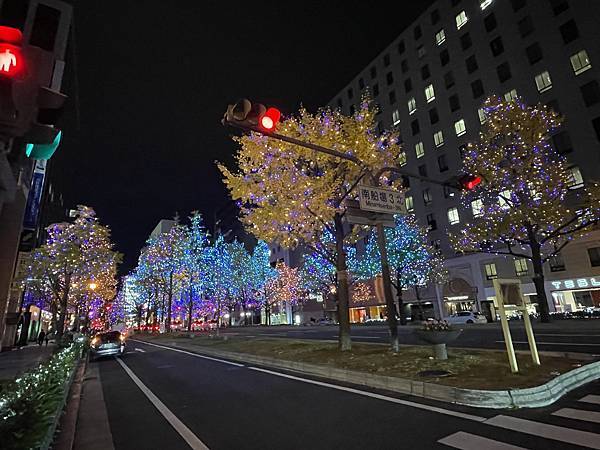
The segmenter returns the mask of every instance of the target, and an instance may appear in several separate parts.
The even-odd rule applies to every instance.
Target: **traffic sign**
[[[392,214],[406,214],[405,198],[403,193],[392,189],[362,185],[358,185],[359,199],[360,210]]]

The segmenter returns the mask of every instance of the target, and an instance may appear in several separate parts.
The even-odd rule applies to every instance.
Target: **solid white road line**
[[[184,423],[180,421],[152,391],[143,384],[143,383],[119,357],[117,360],[129,376],[151,402],[154,406],[187,443],[193,450],[210,450]]]
[[[537,345],[553,345],[576,346],[595,346],[600,347],[600,343],[583,343],[561,342],[550,342],[536,341]],[[528,342],[526,341],[513,341],[513,344],[528,344]],[[504,343],[504,340],[497,340],[499,341],[494,341],[497,343]]]
[[[566,418],[597,423],[600,423],[600,412],[591,411],[575,409],[571,408],[562,408],[552,413],[552,415]]]
[[[596,404],[600,404],[600,395],[596,395],[590,394],[578,400],[581,402]]]
[[[146,351],[140,348],[135,348],[135,351],[145,353]]]
[[[539,333],[535,333],[536,336],[545,336],[572,337],[600,337],[600,334],[551,334]]]
[[[600,435],[594,433],[557,426],[510,416],[499,415],[483,422],[486,424],[536,436],[595,449],[600,449]]]
[[[438,440],[439,443],[462,450],[479,450],[483,449],[490,450],[525,450],[523,447],[515,446],[465,432],[459,431],[442,439]]]
[[[248,369],[258,371],[269,374],[302,382],[343,391],[355,394],[373,398],[394,403],[416,408],[469,420],[480,422],[484,422],[487,418],[450,410],[400,399],[357,389],[299,377],[256,367],[248,367]]]
[[[142,341],[131,339],[133,341],[160,348],[181,353],[200,358],[222,363],[232,365],[238,367],[242,367],[245,365],[229,361],[211,357],[175,348]]]

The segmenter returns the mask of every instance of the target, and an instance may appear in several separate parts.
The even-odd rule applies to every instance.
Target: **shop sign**
[[[555,290],[559,290],[574,289],[583,288],[600,287],[600,277],[584,278],[572,279],[557,281],[552,281],[551,283]]]

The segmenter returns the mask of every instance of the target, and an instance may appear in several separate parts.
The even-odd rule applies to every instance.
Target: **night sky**
[[[75,2],[75,39],[67,60],[69,67],[63,90],[71,97],[62,123],[65,139],[54,160],[53,181],[63,193],[68,209],[79,203],[93,206],[102,222],[111,227],[118,250],[125,254],[122,274],[134,267],[141,247],[159,219],[186,216],[194,209],[202,211],[210,227],[214,212],[229,201],[214,161],[218,159],[230,165],[236,147],[229,137],[233,133],[219,123],[228,103],[244,97],[279,107],[284,114],[297,110],[301,103],[311,110],[324,105],[430,4],[429,0],[402,1],[402,11],[393,10],[389,2],[335,1],[321,2],[293,2],[249,1],[245,3],[204,1],[121,0]]]

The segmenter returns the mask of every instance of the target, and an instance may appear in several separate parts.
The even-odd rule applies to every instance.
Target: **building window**
[[[455,20],[457,29],[459,30],[468,22],[468,18],[465,11],[463,10],[457,15],[456,16]]]
[[[503,53],[504,51],[503,43],[501,37],[498,36],[490,42],[490,48],[493,55],[495,57]]]
[[[379,88],[378,83],[375,83],[373,86],[373,92],[374,96],[378,96],[379,94]]]
[[[580,87],[584,103],[588,107],[597,104],[600,100],[600,88],[598,82],[594,80]]]
[[[405,166],[407,163],[407,157],[405,152],[403,150],[400,154],[399,152],[398,161],[398,163],[400,167]]]
[[[516,259],[515,258],[514,263],[516,274],[518,276],[524,276],[528,274],[528,269],[527,260],[523,258],[519,258],[521,259]]]
[[[445,33],[443,29],[441,29],[436,33],[435,37],[436,43],[438,46],[444,43],[446,39]]]
[[[482,82],[480,79],[476,80],[471,83],[471,87],[473,96],[474,99],[481,97],[484,93],[484,87]]]
[[[438,161],[438,166],[440,173],[443,172],[448,171],[449,168],[448,165],[445,155],[441,155],[437,157]]]
[[[516,12],[524,7],[526,3],[526,0],[510,0],[514,12]]]
[[[587,249],[590,262],[592,267],[599,267],[600,265],[600,247],[593,247]]]
[[[458,209],[457,207],[452,207],[447,210],[447,214],[448,220],[450,225],[458,224],[460,221]]]
[[[389,101],[390,105],[394,104],[396,101],[396,97],[395,92],[396,91],[392,90],[388,93]]]
[[[413,31],[414,39],[417,40],[421,38],[422,36],[422,30],[420,26],[418,24],[414,29]]]
[[[564,43],[567,44],[575,40],[579,37],[579,33],[578,28],[574,20],[570,20],[559,27],[560,32]]]
[[[341,98],[338,98],[337,101],[337,106],[339,109],[343,108],[343,102]]]
[[[567,1],[565,0],[550,0],[551,6],[552,6],[553,14],[556,16],[569,9],[569,5]]]
[[[436,250],[440,250],[441,244],[440,239],[435,239],[431,241],[431,246]]]
[[[453,94],[453,95],[449,97],[449,104],[451,112],[453,112],[459,109],[460,109],[460,103],[459,98],[457,94]]]
[[[539,44],[540,43],[535,42],[526,48],[526,53],[528,60],[530,64],[531,65],[535,64],[543,58],[543,55],[542,50]]]
[[[506,210],[510,209],[512,201],[512,192],[509,190],[504,190],[499,193],[498,199],[498,203],[501,209]]]
[[[430,72],[429,67],[428,65],[424,65],[423,67],[422,65],[421,71],[422,79],[425,80],[430,77]]]
[[[419,46],[417,49],[417,55],[419,59],[423,58],[426,54],[426,51],[424,47],[423,46]]]
[[[392,73],[391,71],[386,74],[386,81],[388,85],[389,85],[393,84],[394,80],[393,75],[393,71]]]
[[[466,33],[460,37],[460,41],[461,47],[463,50],[466,50],[472,46],[472,40],[469,33],[468,32]]]
[[[434,25],[438,23],[440,19],[440,15],[438,10],[436,9],[431,12],[431,23]]]
[[[438,130],[440,131],[435,132],[433,136],[434,138],[434,142],[436,147],[440,147],[444,145],[444,138],[442,130]]]
[[[403,54],[405,50],[405,44],[403,40],[399,42],[397,47],[398,53],[399,54]]]
[[[414,211],[414,204],[413,197],[411,196],[405,196],[405,206],[407,211],[410,212]]]
[[[573,150],[572,144],[569,133],[566,131],[562,131],[552,136],[552,139],[554,147],[559,154],[564,154],[571,153]]]
[[[392,121],[394,126],[398,125],[400,122],[400,113],[397,109],[393,111],[392,116]]]
[[[495,263],[484,264],[484,268],[487,280],[491,280],[497,278],[497,271]]]
[[[584,181],[580,170],[578,166],[574,166],[569,169],[569,170],[571,174],[569,188],[573,190],[581,188],[584,186]]]
[[[412,90],[412,82],[411,78],[406,78],[408,79],[404,80],[404,84],[405,92],[408,93]]]
[[[347,93],[348,99],[352,99],[353,97],[353,90],[352,88],[348,88]]]
[[[430,123],[433,125],[437,123],[439,120],[439,118],[438,113],[436,108],[432,108],[429,112]]]
[[[504,97],[507,102],[509,102],[515,100],[516,100],[518,95],[516,89],[513,89],[504,94]]]
[[[591,68],[591,63],[588,56],[587,52],[584,50],[582,50],[577,53],[571,56],[570,59],[572,67],[576,75],[578,75],[586,71]]]
[[[478,66],[477,61],[475,55],[473,55],[466,59],[466,64],[467,72],[470,74],[477,70]]]
[[[359,86],[360,89],[364,89],[365,85],[364,79],[362,78],[363,77],[359,78],[358,82]]]
[[[390,65],[390,56],[389,54],[385,54],[383,58],[383,64],[386,68],[387,67]]]
[[[537,88],[540,93],[547,91],[552,88],[552,83],[550,75],[548,71],[545,71],[535,76],[535,81]]]
[[[496,68],[497,72],[498,78],[501,83],[506,81],[510,79],[512,76],[509,63],[505,62],[501,64]]]
[[[446,49],[441,52],[440,53],[440,62],[443,67],[449,63],[449,53],[447,49]]]
[[[460,157],[464,159],[464,158],[468,151],[468,144],[463,144],[458,147]]]
[[[411,127],[412,135],[414,136],[420,132],[420,127],[418,119],[416,119],[411,122]]]
[[[523,38],[531,34],[534,30],[533,22],[531,16],[527,16],[518,22],[518,27],[521,37]]]
[[[444,198],[447,198],[454,197],[455,193],[453,189],[447,186],[443,186],[443,192]]]
[[[356,110],[355,105],[350,105],[349,108],[349,112],[352,117],[355,114]]]
[[[376,78],[377,74],[377,70],[375,66],[372,66],[370,69],[370,75],[371,79],[372,79]]]
[[[457,136],[461,136],[465,134],[466,134],[466,127],[464,119],[459,119],[461,120],[456,121],[454,125],[455,131]]]
[[[600,117],[598,117],[592,120],[592,125],[595,131],[598,141],[600,141]]]
[[[476,199],[471,202],[471,210],[474,217],[481,217],[483,214],[484,209],[483,207],[483,203],[481,199]]]
[[[485,110],[483,108],[479,108],[478,111],[478,115],[480,123],[480,124],[484,124],[486,122],[487,118],[485,114]]]
[[[445,87],[448,89],[455,85],[455,80],[452,71],[448,71],[444,76],[444,79]]]
[[[402,73],[406,73],[409,69],[408,63],[407,60],[402,60],[401,63],[401,69]]]
[[[486,9],[486,8],[492,4],[493,0],[480,0],[480,7],[482,11]]]
[[[433,214],[428,214],[426,217],[427,222],[429,230],[430,231],[436,230],[437,228],[437,223]]]
[[[419,158],[423,157],[425,153],[424,148],[423,142],[417,142],[419,143],[415,144],[415,153],[417,158]]]
[[[424,176],[422,177],[427,177],[427,169],[426,165],[421,165],[419,166],[418,167],[418,171],[419,175]]]
[[[431,192],[429,188],[427,188],[422,191],[422,192],[424,203],[426,206],[431,204],[432,202],[432,197]]]
[[[408,109],[409,115],[412,115],[417,110],[416,101],[414,97],[410,98],[407,104],[408,104]]]
[[[556,255],[551,256],[548,261],[551,272],[565,271],[565,266],[564,261],[561,255],[560,254],[556,254]]]
[[[494,13],[490,14],[484,18],[484,25],[487,32],[490,32],[494,30],[497,26],[497,22]]]
[[[434,88],[432,84],[429,84],[424,90],[427,103],[429,103],[434,100],[435,100],[435,93]]]

